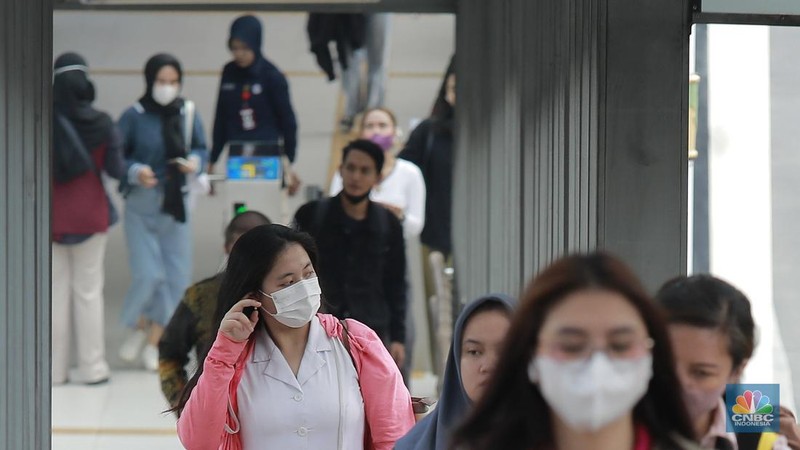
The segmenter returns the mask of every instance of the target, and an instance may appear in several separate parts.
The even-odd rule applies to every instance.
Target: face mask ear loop
[[[273,300],[273,304],[274,303],[274,299],[271,295],[267,294],[263,291],[263,290],[259,289],[256,291],[260,294]],[[271,313],[262,306],[259,306],[259,310],[260,309],[266,314],[272,317],[276,316],[275,315]]]

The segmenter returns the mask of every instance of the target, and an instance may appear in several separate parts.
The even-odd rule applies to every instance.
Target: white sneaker
[[[157,371],[159,366],[159,355],[158,348],[153,345],[146,345],[142,353],[142,358],[145,368],[150,371]]]
[[[133,362],[137,360],[142,351],[147,339],[147,335],[144,330],[134,330],[126,339],[120,347],[119,352],[119,357],[126,362]]]

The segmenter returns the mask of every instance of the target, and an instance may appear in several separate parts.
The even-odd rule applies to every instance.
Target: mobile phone
[[[187,167],[191,165],[191,164],[186,158],[180,157],[176,157],[178,158],[172,158],[167,162],[174,163]]]
[[[243,313],[244,313],[246,317],[250,318],[251,314],[255,311],[256,311],[257,307],[249,306],[244,308],[243,309]],[[253,300],[260,301],[260,296],[258,292],[253,292],[247,297]]]

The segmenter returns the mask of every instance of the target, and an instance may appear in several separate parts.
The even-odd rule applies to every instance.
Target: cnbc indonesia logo
[[[776,411],[778,407],[778,385],[728,385],[726,396],[726,402],[729,407],[729,416],[733,430],[728,431],[747,432],[777,431],[778,424]],[[772,400],[769,394],[773,395]],[[737,391],[741,394],[736,395]]]

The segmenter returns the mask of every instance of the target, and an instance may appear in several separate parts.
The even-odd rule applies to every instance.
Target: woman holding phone
[[[389,450],[414,424],[411,399],[396,364],[375,332],[351,318],[341,321],[330,315],[318,313],[322,294],[315,271],[317,255],[311,235],[274,224],[256,227],[239,238],[234,246],[221,284],[215,320],[217,336],[202,365],[184,390],[181,401],[175,409],[179,413],[178,434],[184,447],[197,450],[277,448],[282,449],[306,448],[359,450],[364,449]]]
[[[125,200],[124,225],[131,271],[131,285],[126,296],[120,320],[131,331],[118,353],[123,360],[133,362],[141,356],[145,367],[150,370],[158,369],[158,354],[157,345],[164,328],[190,282],[191,262],[190,219],[186,202],[186,176],[201,172],[206,152],[206,145],[202,123],[198,115],[194,113],[194,104],[180,96],[182,77],[181,65],[175,57],[167,54],[158,54],[149,59],[145,67],[146,90],[144,95],[123,113],[118,123],[122,134],[126,173],[119,186]]]

